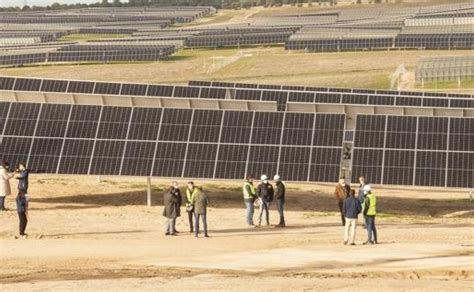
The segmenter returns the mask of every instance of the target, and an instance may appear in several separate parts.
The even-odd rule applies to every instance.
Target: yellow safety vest
[[[376,214],[376,198],[374,194],[372,193],[370,194],[368,194],[367,197],[369,200],[369,207],[367,213],[367,215],[371,216],[375,216]]]
[[[191,203],[193,198],[196,193],[197,193],[198,189],[197,187],[194,187],[192,193],[189,189],[189,188],[186,189],[187,201],[188,205],[189,204]]]
[[[243,195],[244,199],[250,199],[254,197],[256,193],[256,189],[253,184],[252,184],[248,182],[244,184],[243,189]],[[250,194],[247,190],[247,186],[250,186]]]

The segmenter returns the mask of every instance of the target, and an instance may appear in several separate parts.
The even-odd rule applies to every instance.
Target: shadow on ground
[[[378,207],[379,213],[402,215],[429,216],[435,217],[460,211],[473,211],[474,205],[468,200],[443,200],[390,197],[380,197],[378,201]],[[77,195],[49,198],[34,198],[32,201],[32,208],[37,203],[47,204],[40,207],[42,209],[77,209],[98,208],[108,206],[142,206],[146,205],[146,193],[138,191],[117,193]],[[339,210],[332,194],[295,191],[287,193],[286,205],[286,209],[290,211],[325,212],[335,212]],[[210,190],[208,192],[211,202],[210,206],[214,208],[243,208],[243,202],[241,193],[237,191],[221,190]],[[162,193],[155,192],[152,196],[152,206],[161,206],[163,201],[163,197]],[[467,216],[472,217],[474,215],[470,212]]]

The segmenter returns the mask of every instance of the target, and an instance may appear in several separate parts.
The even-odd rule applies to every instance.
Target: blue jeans
[[[284,207],[285,201],[283,200],[276,200],[277,205],[277,209],[280,217],[280,221],[279,223],[280,225],[284,225],[285,224],[284,213]]]
[[[261,225],[263,213],[265,212],[266,218],[266,222],[268,226],[269,224],[269,212],[270,202],[266,202],[262,201],[260,205],[259,220],[259,225]]]
[[[365,216],[366,225],[367,225],[368,238],[368,242],[377,242],[377,232],[375,224],[375,216]]]
[[[252,201],[248,200],[245,201],[246,209],[246,219],[247,225],[254,225],[253,221],[254,211],[254,204]]]
[[[207,229],[207,214],[199,214],[195,213],[195,218],[194,227],[195,235],[197,238],[199,231],[199,219],[201,216],[202,220],[204,232],[204,235],[206,235],[208,234]]]
[[[0,197],[0,210],[1,210],[5,209],[5,197]]]

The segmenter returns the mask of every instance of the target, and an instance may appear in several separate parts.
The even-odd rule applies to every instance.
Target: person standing
[[[164,207],[163,216],[167,218],[166,229],[165,235],[176,235],[175,224],[176,226],[176,220],[178,213],[178,200],[179,202],[178,196],[177,189],[179,193],[179,189],[176,187],[177,183],[173,181],[173,185],[169,187],[167,191],[165,192],[163,201],[164,203]]]
[[[358,196],[357,196],[359,201],[361,205],[362,206],[364,202],[365,196],[364,191],[363,189],[366,184],[366,180],[364,176],[360,176],[358,179],[359,183]]]
[[[193,196],[198,192],[198,188],[194,186],[194,182],[191,181],[187,183],[186,196],[186,210],[188,214],[188,217],[190,229],[190,233],[193,233],[193,229],[194,211],[194,207],[192,202],[193,200]]]
[[[279,224],[274,227],[285,227],[286,225],[284,215],[285,195],[285,185],[282,181],[280,175],[276,174],[274,177],[276,191],[275,192],[275,198],[277,206],[277,209],[279,213],[280,219]]]
[[[252,228],[255,227],[253,220],[254,214],[254,205],[256,193],[256,190],[253,184],[253,178],[252,176],[248,176],[246,181],[243,187],[243,192],[244,202],[246,206],[246,220],[247,226]]]
[[[343,203],[345,199],[349,196],[350,188],[350,186],[346,184],[345,179],[340,177],[338,185],[336,187],[334,194],[336,198],[340,212],[341,216],[342,226],[345,226],[345,218],[343,212]]]
[[[266,218],[266,225],[268,226],[270,225],[269,220],[269,210],[270,204],[273,200],[274,196],[274,191],[273,186],[269,183],[268,178],[265,174],[261,176],[261,182],[257,188],[257,195],[259,199],[260,207],[259,218],[259,222],[258,226],[261,226],[263,212],[265,212]]]
[[[199,219],[202,218],[203,227],[204,235],[205,237],[209,237],[208,233],[207,224],[207,207],[209,204],[209,199],[206,193],[201,189],[197,189],[197,190],[193,197],[192,198],[192,203],[194,207],[195,225],[195,237],[198,237],[199,231]]]
[[[17,211],[19,219],[19,234],[23,239],[27,239],[27,235],[25,232],[28,220],[28,202],[26,198],[25,193],[20,191],[17,196],[16,199]]]
[[[15,174],[9,173],[8,168],[9,170],[9,163],[5,160],[0,167],[0,211],[5,211],[7,210],[5,206],[5,200],[7,196],[11,195],[11,189],[9,180],[15,176],[13,175]]]
[[[174,193],[177,198],[178,202],[176,204],[176,216],[177,218],[181,216],[182,197],[179,187],[178,182],[174,181],[172,184],[172,185],[174,189]],[[176,226],[174,230],[175,232],[176,233],[180,233],[176,230]]]
[[[365,185],[363,189],[365,197],[364,203],[363,210],[365,220],[368,234],[368,240],[363,244],[378,244],[377,237],[377,232],[375,224],[376,210],[376,196],[372,192],[370,185]]]
[[[355,245],[356,228],[358,216],[361,211],[361,206],[357,198],[355,198],[355,190],[351,189],[349,193],[349,197],[344,200],[343,205],[343,213],[345,217],[345,224],[344,243],[345,245],[349,244],[351,245]]]
[[[29,186],[29,171],[26,167],[24,163],[20,163],[18,167],[17,174],[15,177],[18,181],[18,191],[24,193],[27,200],[29,200],[28,188]]]

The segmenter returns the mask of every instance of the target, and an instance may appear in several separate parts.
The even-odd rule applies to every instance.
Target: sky
[[[62,4],[68,4],[83,3],[88,4],[92,3],[101,2],[101,0],[0,0],[0,7],[17,6],[22,6],[24,5],[24,1],[26,1],[28,5],[32,6],[34,5],[39,6],[43,6],[50,5],[56,2]],[[108,2],[112,2],[111,0]],[[127,1],[122,1],[125,2]]]

